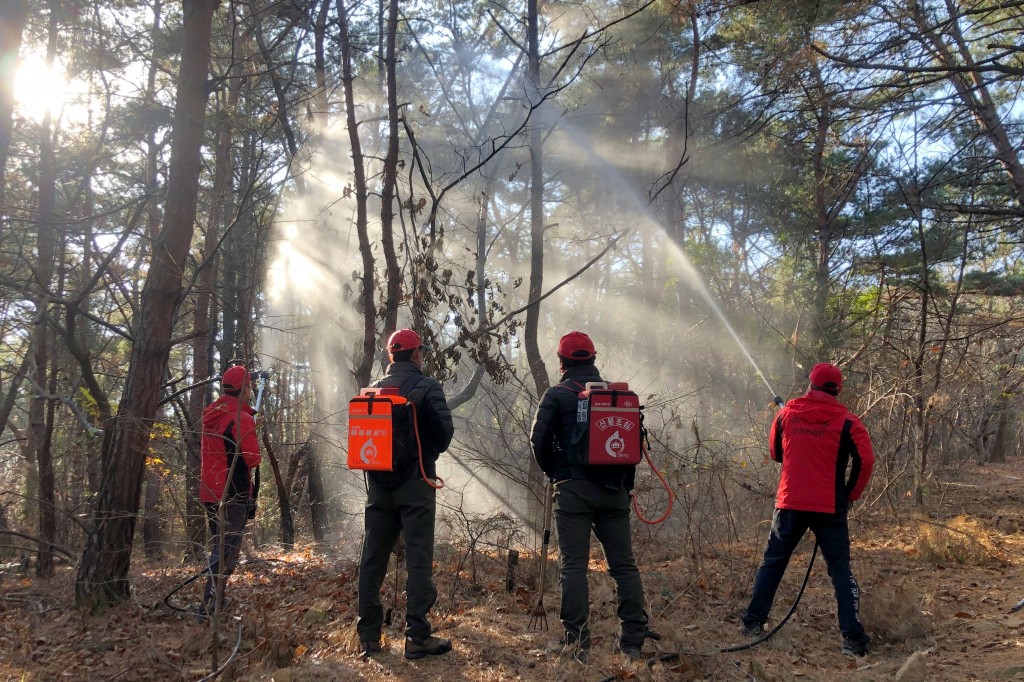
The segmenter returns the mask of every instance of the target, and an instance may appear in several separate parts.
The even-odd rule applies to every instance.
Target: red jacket
[[[804,396],[791,400],[779,412],[771,428],[769,443],[770,456],[783,465],[776,501],[776,508],[825,513],[845,512],[849,502],[859,499],[872,475],[874,456],[869,434],[859,419],[832,395],[819,390],[810,390]]]
[[[253,495],[252,472],[260,465],[261,457],[253,409],[250,405],[241,403],[236,396],[224,395],[205,409],[203,416],[202,451],[202,472],[200,490],[200,497],[202,502],[217,502],[221,500],[233,458],[237,449],[242,456],[235,464],[226,500],[249,500]],[[240,448],[235,445],[240,442]]]

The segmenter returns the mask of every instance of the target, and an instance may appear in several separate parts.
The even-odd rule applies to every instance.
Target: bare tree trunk
[[[35,458],[39,474],[39,533],[44,542],[39,548],[36,574],[41,577],[52,577],[54,569],[52,552],[49,545],[55,541],[55,481],[52,458],[52,398],[47,395],[51,362],[50,329],[47,321],[55,253],[55,216],[56,173],[53,146],[55,133],[52,128],[52,119],[49,111],[45,116],[41,127],[39,176],[38,181],[37,262],[35,276],[38,288],[36,324],[33,333],[33,370],[35,395],[32,399],[29,411],[29,448]],[[58,33],[57,2],[50,0],[49,8],[48,41],[46,59],[48,65],[52,65],[56,55]]]
[[[135,525],[137,519],[150,426],[156,414],[160,387],[167,367],[173,319],[182,287],[183,268],[194,230],[202,138],[206,104],[212,18],[218,0],[183,0],[184,21],[182,56],[179,73],[164,221],[142,292],[127,379],[114,428],[105,437],[102,467],[102,484],[77,576],[76,601],[80,607],[96,610],[129,597],[128,577]]]
[[[996,430],[994,436],[994,441],[991,450],[989,461],[995,463],[1005,463],[1009,444],[1010,422],[1011,417],[1009,401],[1005,394],[1001,393],[995,400],[994,410],[996,413]]]
[[[289,496],[281,474],[279,462],[270,440],[267,427],[263,429],[262,442],[273,472],[276,491],[277,491],[281,517],[281,541],[284,548],[290,550],[294,545],[294,526]]]
[[[325,495],[322,474],[322,465],[320,453],[325,444],[325,440],[318,435],[313,434],[311,446],[306,456],[306,467],[307,487],[310,504],[310,514],[312,530],[315,539],[318,543],[324,541],[329,527],[329,513]]]
[[[39,510],[39,533],[44,542],[39,548],[36,572],[37,577],[47,578],[54,576],[54,555],[51,547],[56,542],[56,480],[54,468],[52,447],[56,401],[50,398],[46,405],[41,439],[37,453],[37,459],[39,466],[39,487],[40,491]],[[50,379],[48,383],[51,394],[56,390],[56,376],[58,371],[55,363],[47,363],[53,365],[50,371]]]
[[[394,229],[394,205],[396,192],[399,143],[399,128],[397,98],[396,52],[396,39],[398,20],[398,0],[389,0],[386,39],[386,49],[384,62],[386,75],[388,130],[388,146],[384,162],[381,195],[381,240],[386,266],[386,290],[383,308],[384,312],[383,328],[386,335],[396,329],[399,302],[401,298],[402,281],[395,248]]]
[[[144,475],[145,489],[142,532],[144,554],[151,559],[161,555],[160,543],[161,539],[159,512],[160,490],[161,481],[152,466],[146,466]],[[160,149],[156,141],[156,127],[151,125],[147,132],[147,182],[151,191],[158,186],[158,160]],[[147,233],[151,243],[155,245],[159,237],[161,220],[160,211],[156,202],[152,202],[148,208],[147,223]],[[160,57],[155,48],[148,68],[146,97],[148,106],[155,106],[155,81]],[[151,31],[154,46],[158,45],[162,7],[162,0],[155,0],[153,6],[153,23]]]
[[[812,349],[814,354],[825,358],[830,344],[830,327],[827,307],[829,280],[831,272],[832,222],[829,217],[828,204],[828,179],[825,164],[825,156],[832,119],[831,110],[820,72],[815,65],[813,69],[814,86],[808,91],[817,95],[818,102],[811,101],[817,128],[812,155],[815,181],[814,189],[815,229],[817,248],[817,257],[815,267],[813,301],[814,311]]]
[[[337,5],[342,63],[342,81],[345,104],[347,126],[353,164],[353,193],[356,203],[356,229],[362,262],[361,289],[358,300],[363,316],[363,336],[359,358],[354,369],[354,376],[357,386],[366,386],[369,382],[376,343],[376,330],[374,274],[374,263],[368,231],[367,190],[363,156],[355,109],[354,79],[347,11],[345,0],[337,0]]]
[[[223,371],[228,360],[237,359],[247,363],[249,359],[246,354],[246,308],[244,292],[250,240],[252,213],[250,199],[242,199],[245,203],[240,206],[236,224],[225,240],[221,259],[222,325],[221,362]],[[251,170],[253,146],[253,136],[251,132],[243,132],[241,154],[238,162],[239,188],[248,188],[252,175]],[[245,92],[241,97],[245,102],[251,103],[249,81],[244,84]]]
[[[248,7],[253,24],[251,34],[255,39],[266,68],[267,75],[277,98],[276,122],[280,124],[287,145],[289,164],[293,163],[297,160],[299,151],[298,142],[289,117],[290,109],[285,86],[279,75],[282,65],[274,63],[272,55],[264,39],[261,13],[253,0],[248,0]],[[292,172],[291,177],[296,185],[296,189],[299,195],[304,195],[306,191],[305,180],[301,172]]]
[[[3,401],[0,405],[0,435],[7,429],[10,416],[13,410],[22,384],[30,369],[33,355],[28,351],[23,358],[20,367],[16,372],[12,373],[10,383]]]
[[[313,100],[314,110],[313,114],[318,126],[318,134],[322,135],[329,123],[328,112],[325,45],[327,22],[331,0],[321,0],[314,24],[314,75],[317,88]]]
[[[162,487],[162,480],[155,470],[155,465],[146,466],[145,475],[145,493],[143,511],[143,551],[148,558],[155,559],[162,556],[163,537],[162,526],[162,512],[160,506]]]
[[[919,312],[920,316],[916,352],[912,360],[914,369],[913,382],[915,457],[913,495],[915,505],[922,506],[924,502],[924,483],[929,460],[930,420],[929,415],[931,404],[925,395],[924,366],[927,350],[928,319],[930,300],[930,266],[926,235],[919,198],[915,188],[914,198],[911,203],[916,215],[916,224],[920,249],[922,276],[920,287],[921,300]]]
[[[528,301],[537,301],[543,293],[544,263],[544,234],[542,137],[540,127],[541,116],[537,116],[537,120],[529,123],[529,141],[531,153],[531,200],[530,236],[531,250]],[[538,332],[540,316],[540,303],[527,308],[524,329],[524,341],[528,362],[538,397],[546,390],[550,383],[545,364],[538,345]],[[527,92],[532,104],[540,105],[540,68],[539,49],[538,0],[528,0],[528,81]],[[540,111],[539,105],[534,114]]]
[[[27,0],[6,0],[0,4],[0,238],[5,230],[4,222],[7,218],[5,194],[6,180],[5,171],[7,158],[9,151],[13,126],[13,103],[14,71],[22,40],[22,36],[27,20]],[[0,432],[3,429],[6,419],[0,426]]]

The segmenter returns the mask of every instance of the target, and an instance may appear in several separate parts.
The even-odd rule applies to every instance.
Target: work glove
[[[255,499],[250,499],[247,503],[247,518],[251,520],[255,518],[257,507],[257,503]]]

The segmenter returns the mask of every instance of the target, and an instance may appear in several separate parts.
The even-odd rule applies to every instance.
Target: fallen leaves
[[[1024,594],[1024,534],[1001,534],[995,515],[985,524],[954,521],[958,514],[977,519],[994,506],[983,487],[996,467],[987,465],[967,498],[944,498],[951,510],[933,509],[932,521],[973,534],[996,533],[1009,562],[983,566],[926,562],[915,548],[918,526],[896,524],[889,516],[858,517],[852,530],[854,570],[865,593],[864,623],[877,639],[867,662],[840,657],[834,597],[824,566],[816,566],[795,617],[773,640],[740,655],[717,655],[716,647],[735,642],[738,615],[744,608],[764,538],[750,532],[751,541],[720,547],[716,555],[667,560],[638,548],[652,623],[666,638],[643,653],[688,652],[679,658],[645,665],[624,662],[614,649],[617,635],[615,587],[596,546],[590,574],[594,644],[589,668],[560,657],[556,565],[552,559],[546,596],[553,632],[528,629],[530,610],[536,602],[536,561],[524,552],[513,592],[504,591],[505,565],[498,556],[478,563],[477,573],[456,570],[466,549],[438,550],[438,600],[431,617],[438,634],[455,640],[454,654],[411,663],[403,658],[404,570],[396,582],[393,568],[385,582],[382,602],[397,609],[393,623],[385,632],[385,650],[371,661],[360,660],[354,625],[357,616],[354,561],[329,557],[311,546],[286,554],[263,553],[264,562],[244,566],[230,579],[229,592],[238,605],[228,610],[221,632],[221,663],[235,644],[234,624],[243,624],[243,641],[233,679],[290,682],[335,679],[434,679],[470,682],[499,680],[606,679],[684,682],[702,679],[804,679],[825,681],[892,678],[916,646],[930,645],[928,680],[951,681],[1019,666],[1024,616],[1004,612]],[[0,609],[0,679],[154,679],[199,679],[210,672],[210,630],[163,608],[163,596],[193,572],[193,568],[159,565],[133,575],[134,599],[104,615],[84,619],[72,605],[73,577],[67,572],[44,584],[27,577],[6,578]],[[789,604],[803,574],[797,567],[810,551],[800,549],[778,595],[772,617],[779,618]],[[181,605],[198,599],[198,583],[179,594]],[[909,624],[916,618],[915,628],[881,630],[882,620]],[[887,608],[869,613],[867,602],[879,598]],[[1024,463],[1004,465],[1018,476]]]

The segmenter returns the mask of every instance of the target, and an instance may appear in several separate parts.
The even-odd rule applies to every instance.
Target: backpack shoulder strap
[[[399,387],[399,395],[408,398],[420,382],[425,376],[421,374],[413,374],[406,379]]]
[[[412,374],[399,386],[399,395],[408,398],[408,397],[424,377],[422,374]],[[371,387],[376,388],[380,388],[384,380],[383,378],[372,383]]]
[[[578,382],[567,380],[567,381],[556,384],[554,388],[562,388],[573,392],[578,394],[578,393],[583,391],[586,388]]]

